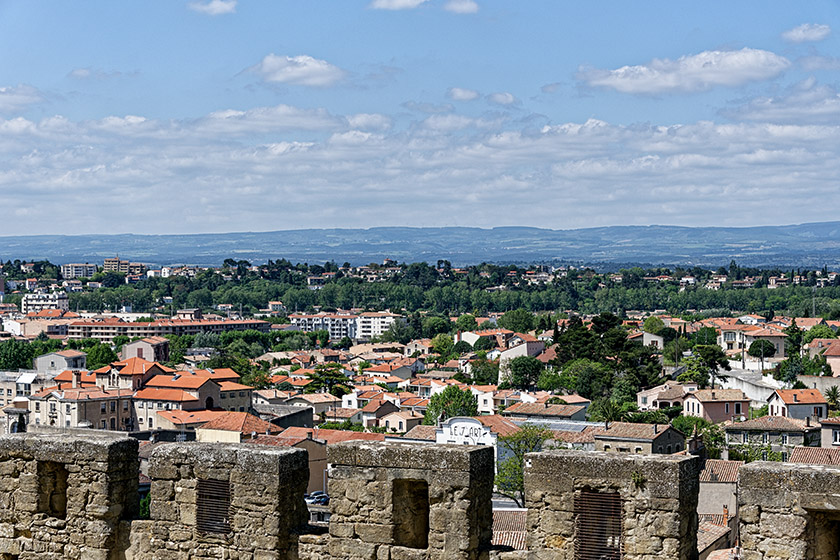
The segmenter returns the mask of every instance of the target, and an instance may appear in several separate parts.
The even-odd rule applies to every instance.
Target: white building
[[[91,278],[97,271],[97,265],[85,263],[84,264],[78,263],[61,264],[61,274],[64,279],[87,278]]]
[[[358,316],[350,313],[345,314],[341,313],[326,313],[323,312],[315,314],[293,314],[289,315],[290,323],[304,332],[312,332],[320,330],[327,330],[331,339],[336,340],[346,337],[353,339],[357,338],[357,320]]]
[[[388,312],[367,312],[360,314],[357,320],[357,338],[365,340],[369,340],[374,337],[382,336],[391,326],[396,320],[404,321],[404,317]]]
[[[46,294],[25,294],[22,299],[22,313],[27,314],[31,312],[38,312],[43,310],[54,309],[65,311],[69,311],[69,300],[66,292],[54,292]]]

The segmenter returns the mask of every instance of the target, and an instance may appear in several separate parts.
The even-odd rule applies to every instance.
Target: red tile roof
[[[780,431],[799,432],[807,430],[818,430],[820,426],[813,424],[808,426],[805,420],[778,416],[766,416],[749,420],[742,422],[726,423],[725,431]]]
[[[701,402],[720,402],[743,401],[748,401],[750,400],[741,389],[702,389],[690,393],[686,398],[691,398],[692,396]]]
[[[802,404],[827,404],[827,402],[821,393],[815,389],[777,389],[775,392],[783,402],[789,405]]]
[[[799,447],[795,447],[791,453],[788,462],[793,463],[817,464],[824,465],[840,465],[840,448]]]
[[[504,410],[504,415],[542,416],[548,416],[564,418],[569,418],[580,411],[584,410],[584,406],[556,404],[551,405],[543,403],[531,403],[519,402],[511,405]]]
[[[183,390],[170,388],[157,388],[147,387],[134,393],[134,398],[138,400],[152,400],[159,401],[182,402],[197,402],[198,398]]]
[[[247,412],[227,412],[220,415],[201,426],[200,429],[229,431],[238,432],[245,435],[253,433],[261,434],[270,433],[279,433],[283,429]]]
[[[285,437],[306,437],[308,433],[314,439],[319,439],[325,441],[329,444],[336,443],[343,441],[359,440],[374,441],[384,441],[386,434],[326,429],[295,427],[289,427],[280,434]]]
[[[744,463],[743,461],[731,461],[725,460],[707,459],[704,467],[700,474],[699,482],[708,482],[733,483],[737,482],[739,469]]]

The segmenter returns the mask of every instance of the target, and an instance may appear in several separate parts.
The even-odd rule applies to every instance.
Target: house
[[[615,422],[610,422],[605,425],[604,429],[594,435],[596,451],[638,454],[669,454],[685,450],[685,437],[681,432],[666,424],[650,424]]]
[[[718,514],[724,512],[733,515],[737,514],[737,486],[739,469],[745,463],[741,461],[731,461],[716,459],[707,459],[699,476],[700,488],[697,508],[698,514]]]
[[[820,422],[821,429],[820,446],[823,448],[831,448],[840,449],[840,417],[832,417],[830,418],[823,418]]]
[[[82,370],[86,369],[86,354],[79,350],[66,350],[44,354],[35,358],[35,370],[39,372],[52,372],[68,370]]]
[[[558,404],[517,402],[504,409],[502,413],[504,417],[512,417],[520,419],[585,420],[586,406],[565,404]]]
[[[156,428],[163,430],[169,430],[194,431],[195,428],[202,425],[219,416],[225,414],[225,411],[217,410],[197,410],[193,411],[174,409],[172,410],[160,410],[156,411],[156,423],[152,421]]]
[[[169,360],[169,340],[161,336],[153,336],[125,344],[122,349],[120,354],[122,361],[135,357],[155,362],[165,362]]]
[[[133,429],[133,410],[131,405],[132,391],[121,389],[105,390],[96,386],[81,386],[81,372],[77,372],[73,382],[49,387],[31,395],[29,399],[30,424],[45,426],[76,428],[91,428],[116,431]]]
[[[387,415],[400,410],[398,406],[390,401],[382,399],[378,400],[372,400],[362,408],[362,425],[367,428],[381,426],[380,419]]]
[[[319,491],[324,492],[328,490],[326,485],[327,453],[327,444],[325,440],[313,438],[311,433],[300,435],[292,435],[284,436],[283,434],[259,435],[246,441],[248,444],[299,448],[307,451],[309,464],[309,481],[307,487],[307,493]]]
[[[778,389],[767,399],[769,415],[787,417],[800,419],[811,418],[818,420],[827,416],[828,403],[817,389]]]
[[[781,460],[786,461],[795,446],[819,446],[820,440],[820,429],[818,425],[811,423],[810,418],[804,420],[779,416],[765,416],[759,418],[738,422],[729,423],[725,427],[725,436],[728,449],[724,453],[727,459],[732,450],[738,451],[739,446],[752,446],[769,447],[770,451],[780,454]]]
[[[686,397],[691,393],[697,390],[697,383],[678,383],[672,381],[637,393],[637,407],[642,411],[673,407],[682,406]]]
[[[358,424],[362,422],[362,413],[361,409],[355,408],[349,408],[339,407],[330,409],[324,412],[324,418],[325,422],[336,422],[341,423],[347,421],[351,423]]]
[[[239,443],[262,434],[270,435],[280,433],[283,429],[261,419],[257,416],[244,412],[226,412],[196,428],[196,442],[216,442]]]
[[[692,392],[684,399],[683,416],[699,417],[711,423],[720,423],[742,415],[746,415],[749,411],[750,400],[740,389],[705,389]]]
[[[404,411],[400,410],[383,416],[379,420],[379,426],[385,427],[388,432],[405,433],[423,422],[424,416],[420,414],[410,411]]]
[[[286,400],[284,404],[295,406],[308,406],[314,408],[314,414],[318,416],[324,413],[331,408],[336,408],[341,407],[342,399],[329,393],[313,393],[309,394],[302,394],[294,396]]]
[[[508,380],[511,374],[510,369],[510,362],[518,357],[525,356],[535,357],[541,354],[545,348],[545,342],[535,339],[526,341],[502,351],[499,360],[499,381]]]

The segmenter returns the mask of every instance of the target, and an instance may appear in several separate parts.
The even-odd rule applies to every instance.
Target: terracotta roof
[[[840,416],[836,416],[834,417],[830,417],[821,419],[820,422],[822,424],[836,425],[840,425]]]
[[[498,415],[482,415],[474,417],[476,419],[484,425],[491,429],[491,431],[501,436],[506,436],[520,431],[520,428],[508,419]]]
[[[725,460],[707,459],[704,467],[700,474],[699,482],[708,482],[733,483],[737,482],[739,469],[744,463],[743,461],[731,461]]]
[[[531,403],[519,402],[511,405],[504,410],[504,414],[508,415],[512,414],[528,416],[548,416],[568,418],[585,409],[583,406],[565,404],[557,404],[551,405],[539,403]]]
[[[246,412],[226,412],[203,425],[200,429],[211,429],[237,432],[247,435],[252,433],[263,434],[267,431],[270,433],[278,433],[283,429]]]
[[[337,407],[339,408],[330,409],[324,412],[325,418],[330,419],[336,418],[343,419],[348,419],[361,412],[361,409],[355,408]]]
[[[697,542],[697,548],[699,552],[705,551],[708,547],[712,545],[719,539],[725,536],[732,530],[728,527],[721,526],[706,522],[701,522],[698,527]]]
[[[68,358],[86,356],[86,353],[79,351],[70,349],[66,350],[55,352],[55,354]]]
[[[436,441],[436,434],[437,426],[422,425],[422,424],[412,428],[402,436],[402,438],[432,441]]]
[[[816,430],[820,427],[816,425],[807,426],[805,420],[801,420],[788,417],[774,416],[766,416],[758,418],[734,423],[727,423],[725,427],[726,431],[783,431],[798,432],[806,430]]]
[[[225,413],[225,411],[219,410],[206,410],[194,411],[172,410],[159,410],[156,414],[177,425],[198,424],[203,424]]]
[[[198,398],[183,390],[170,388],[155,388],[147,387],[134,393],[134,398],[140,400],[152,400],[178,402],[197,402]]]
[[[327,403],[332,403],[341,402],[341,399],[329,393],[313,393],[309,394],[300,394],[290,398],[295,399],[301,399],[306,401],[312,404]]]
[[[713,402],[736,401],[748,401],[750,400],[741,389],[703,389],[692,392],[687,398],[691,398],[692,396],[701,402]]]
[[[667,424],[650,424],[617,422],[611,422],[608,426],[599,433],[595,434],[595,439],[603,438],[611,439],[654,440],[670,428],[673,429]]]
[[[527,526],[527,510],[493,510],[493,534],[491,544],[494,546],[501,546],[510,547],[515,550],[526,550]]]
[[[783,402],[789,405],[802,404],[827,404],[827,402],[821,393],[815,389],[777,389],[775,392]]]
[[[374,441],[384,441],[386,434],[327,429],[294,427],[289,427],[279,434],[285,437],[305,437],[309,433],[312,438],[326,441],[328,444],[337,443],[343,441],[359,440]]]
[[[595,435],[603,433],[604,429],[603,427],[593,426],[586,426],[580,431],[552,430],[554,440],[560,442],[574,444],[594,443]]]
[[[787,462],[794,463],[817,464],[824,465],[840,465],[840,448],[799,447],[794,448]]]
[[[65,370],[56,376],[53,380],[57,382],[73,382],[73,370]],[[81,370],[81,374],[82,372],[81,382],[95,384],[96,382],[96,375],[94,372]]]
[[[177,374],[173,375],[167,374],[160,374],[154,376],[146,382],[145,387],[163,387],[181,389],[197,389],[207,383],[216,383],[207,377],[195,375],[188,374]]]
[[[250,386],[235,382],[227,381],[220,381],[219,383],[221,391],[238,391],[253,390],[254,388]]]

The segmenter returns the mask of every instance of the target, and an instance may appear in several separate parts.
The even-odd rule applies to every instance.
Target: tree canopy
[[[441,392],[431,396],[423,421],[423,425],[436,425],[438,421],[457,416],[466,416],[470,417],[478,415],[478,410],[476,397],[468,390],[461,390],[457,385],[450,385]]]

